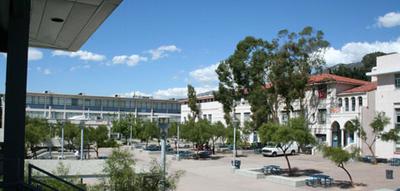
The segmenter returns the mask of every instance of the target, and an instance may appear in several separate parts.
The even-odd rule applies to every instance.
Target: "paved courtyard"
[[[167,159],[170,171],[184,170],[185,174],[180,180],[178,186],[178,191],[202,191],[206,190],[225,191],[249,191],[272,190],[317,190],[326,189],[320,187],[314,188],[305,186],[303,187],[295,188],[284,185],[268,182],[263,179],[257,179],[235,174],[230,166],[231,155],[220,155],[222,158],[215,160],[183,160],[177,161],[172,159],[172,156],[168,156]],[[400,167],[392,167],[386,164],[373,165],[359,162],[350,162],[346,165],[352,175],[354,181],[358,186],[354,188],[345,190],[376,190],[385,188],[392,189],[400,187]],[[347,176],[343,170],[338,168],[334,164],[320,156],[302,155],[290,156],[292,167],[296,167],[300,169],[314,169],[319,170],[337,180],[348,180]],[[263,157],[260,155],[250,154],[246,157],[241,157],[242,164],[242,168],[258,168],[265,165],[274,164],[279,165],[286,169],[286,162],[283,157]],[[159,154],[150,154],[137,150],[132,150],[137,161],[137,168],[146,169],[149,161],[153,158],[159,159]],[[385,169],[394,169],[394,180],[385,180]],[[330,187],[325,190],[341,190],[337,187]]]

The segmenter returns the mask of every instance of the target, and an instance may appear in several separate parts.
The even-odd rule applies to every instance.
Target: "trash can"
[[[388,170],[387,168],[386,173],[386,179],[393,179],[393,170]]]
[[[233,161],[232,159],[231,163],[233,167],[234,166],[236,169],[240,169],[241,163],[241,161],[239,160],[235,160]]]

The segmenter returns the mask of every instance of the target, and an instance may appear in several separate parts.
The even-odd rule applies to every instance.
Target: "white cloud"
[[[43,53],[39,50],[35,48],[29,48],[28,51],[28,60],[39,60],[43,58]]]
[[[114,56],[112,60],[112,63],[115,64],[127,64],[129,66],[133,66],[137,65],[140,61],[142,61],[146,62],[148,60],[147,57],[143,57],[139,55],[135,54],[129,56],[125,55]]]
[[[87,61],[104,61],[106,58],[106,56],[99,54],[93,53],[88,51],[84,51],[80,50],[76,52],[69,52],[60,50],[56,50],[52,52],[53,57],[54,56],[67,56],[72,58],[77,57],[82,60]]]
[[[377,21],[377,25],[380,27],[390,28],[391,27],[400,26],[400,13],[398,12],[390,12],[382,16],[378,17]]]
[[[159,98],[163,99],[170,98],[182,98],[187,97],[187,87],[179,87],[175,88],[170,88],[162,90],[158,90],[153,94],[155,98]],[[201,87],[195,87],[195,88],[197,94],[215,90],[217,89],[217,87],[205,86]]]
[[[379,51],[387,53],[396,52],[400,52],[400,38],[396,39],[398,40],[392,41],[386,41],[364,42],[351,42],[347,43],[339,49],[336,49],[332,47],[328,48],[325,53],[324,56],[327,65],[331,65],[341,63],[351,63],[361,61],[362,57],[366,54]]]
[[[45,75],[51,75],[52,73],[50,69],[46,68],[36,67],[36,70],[41,73]]]
[[[218,63],[206,67],[194,70],[189,73],[190,77],[191,77],[196,80],[203,83],[210,83],[218,81],[218,77],[216,72],[215,71],[217,68],[219,64],[220,63]]]
[[[164,45],[154,49],[148,51],[151,55],[152,60],[157,60],[164,57],[168,56],[167,52],[168,53],[177,52],[181,52],[181,49],[178,48],[174,45]]]
[[[31,61],[35,60],[39,60],[43,58],[43,52],[35,48],[28,48],[28,60]],[[5,58],[7,58],[7,54],[5,53],[0,53],[0,55],[1,55]]]
[[[91,67],[91,65],[87,64],[86,64],[82,66],[80,65],[76,66],[72,66],[70,69],[70,71],[74,71],[80,69],[90,69]]]

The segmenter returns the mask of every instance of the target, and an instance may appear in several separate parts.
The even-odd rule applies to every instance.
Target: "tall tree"
[[[187,87],[188,93],[187,91],[188,101],[188,105],[191,111],[192,116],[189,116],[191,119],[196,120],[196,118],[198,118],[200,114],[200,110],[198,106],[197,99],[197,97],[195,89],[192,85],[189,84]]]
[[[277,92],[285,105],[285,109],[289,117],[293,109],[292,105],[295,100],[299,101],[301,116],[305,117],[306,110],[304,101],[306,88],[310,74],[313,72],[320,72],[324,63],[323,55],[325,48],[329,46],[329,43],[324,39],[324,35],[322,31],[316,31],[311,27],[307,26],[301,31],[297,33],[286,30],[282,30],[278,33],[278,37],[271,42],[274,44],[274,56],[270,65],[269,70],[270,70],[268,78],[272,84],[273,89]]]
[[[292,110],[292,103],[296,100],[300,100],[300,108],[303,114],[305,113],[304,102],[305,93],[309,75],[313,72],[318,71],[324,63],[322,55],[325,49],[329,44],[324,38],[322,31],[316,31],[311,27],[306,27],[301,31],[296,33],[283,30],[279,32],[277,38],[270,41],[266,41],[252,37],[247,37],[238,43],[234,53],[227,59],[221,62],[216,71],[219,79],[219,91],[215,93],[216,99],[222,103],[227,124],[231,124],[231,116],[235,107],[237,102],[244,98],[248,101],[251,107],[253,124],[255,129],[268,121],[278,121],[278,103],[281,99],[285,103],[287,112]]]

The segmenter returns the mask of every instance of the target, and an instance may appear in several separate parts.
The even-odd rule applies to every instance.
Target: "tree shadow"
[[[365,187],[368,185],[364,183],[355,183],[351,184],[350,181],[342,180],[335,180],[334,184],[331,186],[339,187],[337,188],[344,189],[351,189],[355,187]]]

